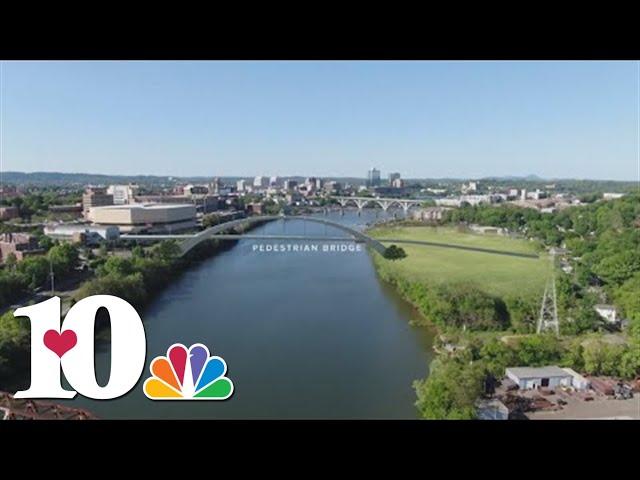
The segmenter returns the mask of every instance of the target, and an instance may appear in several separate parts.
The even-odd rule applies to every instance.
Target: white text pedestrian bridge
[[[300,240],[323,241],[354,241],[365,244],[382,254],[385,250],[384,245],[379,241],[367,235],[356,229],[343,224],[322,218],[307,216],[296,216],[275,215],[271,216],[260,216],[244,218],[219,224],[195,234],[123,234],[120,239],[143,241],[178,240],[183,255],[205,240],[212,239],[226,240],[245,239],[268,240]],[[348,237],[301,235],[280,235],[241,233],[225,233],[237,227],[247,227],[253,224],[268,222],[268,221],[279,220],[285,221],[292,220],[316,223],[336,228],[347,233]]]

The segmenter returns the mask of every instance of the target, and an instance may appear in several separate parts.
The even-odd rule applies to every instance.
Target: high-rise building
[[[243,179],[236,181],[236,188],[238,192],[244,192],[245,190],[246,185],[246,181]]]
[[[222,180],[218,177],[214,177],[212,181],[209,185],[209,190],[208,188],[209,193],[214,194],[220,194],[221,188],[222,190],[224,186]]]
[[[262,176],[256,176],[254,179],[253,186],[257,188],[264,188],[268,187],[269,181],[270,180],[266,177]]]
[[[269,186],[277,186],[280,184],[280,180],[278,176],[272,176],[269,181]]]
[[[392,185],[394,181],[401,178],[401,174],[397,172],[393,172],[395,173],[390,173],[388,177],[389,185]]]
[[[367,182],[367,186],[373,187],[381,185],[380,184],[380,171],[374,167],[368,171]]]
[[[394,178],[390,185],[391,187],[396,189],[400,189],[404,187],[404,183],[402,179],[398,177],[396,178]]]
[[[113,204],[118,205],[122,205],[132,203],[134,203],[134,197],[138,191],[138,185],[111,185],[107,188],[106,193],[113,196]]]
[[[283,184],[284,189],[288,191],[292,190],[296,188],[298,184],[297,181],[288,179],[284,181],[284,186]]]
[[[94,207],[103,206],[108,206],[114,204],[114,195],[106,193],[106,188],[102,187],[87,187],[82,197],[83,212],[86,215],[90,208]]]

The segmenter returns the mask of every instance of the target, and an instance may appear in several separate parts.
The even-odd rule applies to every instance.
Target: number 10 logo
[[[89,398],[103,400],[121,397],[135,386],[143,371],[146,354],[146,338],[141,318],[133,307],[123,299],[109,295],[95,295],[81,300],[70,309],[65,318],[63,331],[61,330],[60,307],[60,297],[54,297],[41,303],[17,309],[13,315],[29,317],[31,325],[31,383],[29,389],[15,393],[14,398],[60,398],[71,399],[78,393]],[[94,363],[94,333],[96,312],[103,307],[109,311],[111,326],[111,367],[109,381],[104,387],[96,382]],[[66,390],[62,387],[60,373],[61,367],[69,384],[74,390]]]

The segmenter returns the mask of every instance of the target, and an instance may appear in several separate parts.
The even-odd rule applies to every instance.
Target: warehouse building
[[[516,384],[519,388],[524,390],[542,388],[555,388],[563,386],[568,387],[572,387],[580,390],[588,388],[589,382],[583,377],[572,370],[567,368],[561,368],[557,366],[547,366],[543,367],[511,367],[506,369],[506,376]]]
[[[121,233],[172,233],[191,229],[196,227],[196,207],[192,204],[131,204],[127,205],[118,205],[90,208],[87,217],[92,223],[105,226],[109,225],[118,227]]]

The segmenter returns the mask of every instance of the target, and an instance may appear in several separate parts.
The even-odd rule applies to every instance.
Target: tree
[[[4,262],[5,263],[5,267],[10,270],[15,270],[17,263],[17,259],[16,254],[12,252],[7,255],[7,256]]]
[[[136,308],[141,308],[147,302],[147,294],[144,283],[142,273],[137,273],[124,276],[113,273],[96,278],[84,283],[77,293],[74,298],[77,300],[94,295],[113,295],[122,298],[130,303]]]
[[[606,375],[617,376],[621,374],[620,368],[623,356],[627,348],[623,345],[615,345],[607,343],[603,341],[590,341],[584,348],[584,360],[585,370],[588,374],[597,375]]]
[[[203,221],[203,226],[205,229],[217,225],[221,222],[220,216],[214,213],[204,216]]]
[[[404,249],[395,245],[391,245],[386,248],[383,255],[385,259],[395,260],[405,258],[407,255]]]
[[[427,379],[415,382],[414,386],[418,398],[416,405],[424,419],[475,419],[475,411],[474,402],[481,395],[485,376],[481,364],[464,364],[454,359],[432,362],[432,371]]]
[[[55,242],[49,237],[45,235],[42,235],[38,240],[38,246],[42,249],[46,251],[48,251],[54,246]]]
[[[548,334],[546,335],[534,335],[521,338],[515,348],[518,364],[526,366],[535,366],[535,367],[558,363],[562,357],[563,351],[559,341],[554,335]]]
[[[575,340],[570,343],[562,354],[562,358],[560,363],[562,366],[569,367],[577,371],[584,371],[584,349],[582,345],[580,340]]]
[[[46,280],[49,274],[49,262],[45,256],[34,256],[24,259],[18,266],[18,271],[22,273],[29,282],[29,287],[34,289],[42,285]]]
[[[535,332],[538,314],[539,314],[539,296],[535,295],[528,295],[524,293],[519,296],[511,296],[506,298],[505,302],[511,325],[518,333],[531,333]]]
[[[491,339],[490,341],[484,344],[480,351],[480,358],[484,363],[486,371],[497,378],[501,378],[504,374],[507,367],[518,364],[518,361],[516,353],[513,349],[503,342],[497,339]]]
[[[29,336],[28,320],[22,317],[15,318],[12,312],[8,312],[0,317],[0,373],[8,372],[9,366],[19,362],[21,365],[28,365],[26,358],[26,354],[28,350],[30,335]]]
[[[66,274],[72,271],[77,266],[79,258],[79,253],[77,247],[69,243],[64,243],[55,246],[50,249],[47,255],[49,260],[52,264],[55,274]]]
[[[30,280],[22,273],[16,270],[5,270],[0,272],[0,306],[7,307],[27,293]]]
[[[175,241],[171,240],[161,242],[152,249],[152,255],[161,260],[165,262],[170,262],[179,256],[181,252],[179,245]]]
[[[640,272],[636,272],[633,277],[625,281],[620,287],[615,290],[613,294],[616,304],[622,309],[622,313],[630,319],[636,318],[640,319]]]
[[[107,275],[111,274],[123,276],[129,275],[134,273],[134,269],[132,261],[130,259],[116,256],[112,256],[107,259],[103,265],[98,268],[99,275]]]

